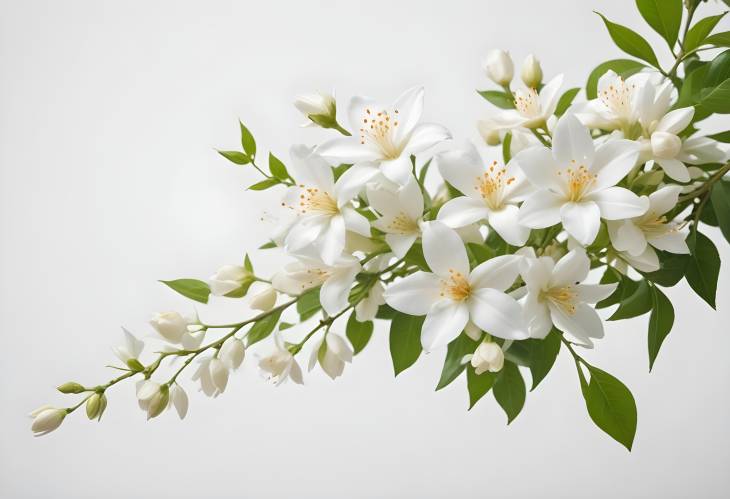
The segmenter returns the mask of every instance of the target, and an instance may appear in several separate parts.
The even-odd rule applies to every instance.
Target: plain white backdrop
[[[643,32],[665,56],[663,45],[642,23],[631,0],[558,1],[400,2],[373,0],[365,2],[0,1],[0,320],[3,330],[0,394],[0,496],[10,498],[248,497],[252,498],[629,497],[727,497],[730,480],[730,361],[728,246],[716,230],[708,230],[723,258],[715,313],[682,283],[667,291],[679,313],[652,374],[647,373],[646,317],[608,325],[606,337],[586,358],[625,381],[636,397],[640,422],[632,454],[599,431],[588,418],[571,359],[561,354],[552,373],[529,398],[522,414],[510,426],[490,395],[468,413],[464,378],[434,393],[444,352],[431,354],[394,380],[384,330],[377,329],[371,344],[335,383],[318,371],[306,377],[306,386],[272,387],[257,376],[252,352],[220,398],[209,401],[185,378],[192,409],[183,423],[170,413],[148,423],[137,407],[131,383],[111,389],[108,409],[101,424],[90,423],[80,410],[48,437],[32,438],[27,412],[43,403],[70,403],[52,387],[69,379],[89,384],[106,381],[113,373],[105,368],[123,325],[144,336],[151,332],[145,322],[153,312],[170,308],[191,312],[190,303],[164,288],[156,279],[209,276],[222,264],[235,263],[266,239],[277,192],[247,193],[243,187],[258,179],[252,170],[225,162],[213,149],[238,147],[237,117],[244,120],[257,137],[262,158],[270,149],[285,160],[290,143],[315,143],[329,136],[326,131],[298,128],[303,119],[290,104],[297,93],[335,88],[342,108],[354,93],[390,100],[414,83],[426,85],[426,119],[445,124],[458,140],[475,136],[474,123],[488,108],[473,89],[489,87],[479,65],[488,48],[508,48],[519,62],[532,51],[541,59],[547,78],[564,71],[568,86],[582,86],[591,68],[606,59],[620,57],[593,9]],[[244,305],[218,302],[200,312],[207,318],[250,316]],[[280,253],[251,252],[256,266],[270,272],[283,263]],[[718,1],[699,12],[717,13]]]

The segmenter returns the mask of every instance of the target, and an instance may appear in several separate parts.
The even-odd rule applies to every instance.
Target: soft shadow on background
[[[372,2],[0,2],[0,310],[4,340],[0,397],[3,442],[0,451],[0,496],[9,498],[250,497],[361,498],[520,497],[727,497],[730,457],[730,362],[728,247],[717,231],[708,230],[723,258],[715,313],[683,284],[667,291],[679,312],[651,376],[646,353],[646,318],[608,325],[605,339],[586,358],[623,380],[634,391],[639,411],[638,433],[632,454],[595,428],[587,416],[571,360],[564,355],[511,426],[490,396],[469,413],[464,379],[434,393],[444,352],[432,353],[394,381],[384,329],[377,330],[372,344],[334,384],[319,371],[306,377],[306,386],[271,387],[257,376],[252,352],[221,398],[208,400],[185,378],[192,405],[187,421],[179,422],[171,412],[149,423],[136,405],[131,384],[111,390],[109,408],[100,425],[76,413],[56,433],[34,440],[26,413],[42,403],[62,403],[53,386],[71,379],[90,384],[107,380],[121,324],[142,335],[152,332],[145,323],[152,312],[172,308],[191,312],[191,305],[155,281],[181,277],[205,278],[223,264],[235,263],[265,240],[270,227],[259,220],[276,207],[276,192],[246,193],[243,189],[257,178],[250,169],[230,165],[213,150],[238,146],[237,117],[243,119],[258,138],[259,150],[286,158],[289,144],[321,142],[328,132],[298,128],[303,119],[290,104],[296,93],[335,88],[342,108],[352,94],[367,94],[389,101],[412,84],[426,85],[426,120],[442,122],[460,139],[475,137],[474,124],[488,109],[473,89],[488,87],[479,62],[489,48],[508,48],[518,62],[533,51],[541,60],[547,78],[564,71],[568,86],[580,86],[596,63],[620,56],[592,8],[645,34],[664,55],[664,44],[644,26],[631,1]],[[203,317],[248,316],[244,306],[218,302]],[[272,271],[283,262],[280,253],[252,252],[256,266]],[[707,14],[721,10],[716,2],[702,9]]]

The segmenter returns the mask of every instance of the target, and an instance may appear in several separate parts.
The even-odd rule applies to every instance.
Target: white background
[[[69,379],[91,384],[109,380],[110,347],[120,338],[120,324],[144,336],[151,332],[145,322],[154,311],[174,308],[188,313],[193,307],[155,281],[181,277],[207,278],[220,264],[235,263],[266,239],[270,226],[258,220],[276,204],[277,192],[245,193],[243,187],[258,179],[252,170],[226,163],[213,148],[238,148],[237,118],[241,116],[258,138],[262,159],[270,149],[285,160],[290,143],[322,141],[328,133],[299,127],[302,120],[290,103],[299,92],[336,89],[343,109],[349,96],[362,92],[389,101],[412,84],[426,85],[426,119],[446,124],[458,139],[474,136],[474,122],[489,109],[473,89],[488,87],[479,62],[489,48],[508,47],[518,61],[532,51],[541,59],[547,77],[563,71],[569,86],[583,85],[590,69],[603,60],[620,56],[592,8],[645,33],[665,57],[664,45],[642,25],[632,1],[598,1],[369,2],[208,2],[2,1],[0,11],[0,313],[3,337],[0,394],[0,496],[9,498],[252,497],[398,497],[726,497],[730,479],[730,395],[729,270],[722,268],[715,313],[683,284],[668,290],[679,316],[650,376],[646,351],[646,318],[608,325],[606,337],[587,358],[623,380],[635,394],[640,420],[632,454],[597,430],[587,416],[571,359],[562,354],[551,374],[529,398],[523,412],[510,427],[490,395],[468,413],[464,379],[434,393],[444,353],[433,353],[394,381],[385,330],[377,330],[372,344],[334,384],[319,371],[306,377],[307,387],[288,385],[275,389],[256,376],[252,351],[222,397],[209,401],[185,378],[192,404],[188,419],[180,423],[171,412],[149,423],[135,404],[131,383],[109,391],[109,408],[101,424],[88,422],[79,410],[57,432],[34,440],[26,413],[42,403],[69,404],[53,387]],[[216,303],[203,317],[249,316],[244,305]],[[253,260],[262,270],[273,271],[282,262],[280,254],[253,251]],[[718,231],[708,230],[726,263],[730,254]],[[720,11],[719,2],[700,10],[707,14]]]

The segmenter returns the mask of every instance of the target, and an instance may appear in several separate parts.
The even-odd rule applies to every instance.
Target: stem
[[[351,136],[351,133],[345,129],[337,122],[336,121],[334,125],[332,128],[336,130],[345,136]]]
[[[724,176],[730,169],[730,161],[722,167],[706,182],[701,186],[695,190],[678,198],[678,202],[684,202],[695,198],[703,194],[712,188],[712,186]]]

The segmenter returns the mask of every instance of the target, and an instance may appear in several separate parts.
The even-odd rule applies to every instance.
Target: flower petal
[[[554,114],[560,95],[559,93],[563,83],[563,74],[558,74],[547,83],[540,91],[539,98],[542,114],[546,119]]]
[[[581,282],[586,279],[590,269],[590,261],[585,252],[582,248],[575,248],[562,257],[555,265],[549,285],[550,287],[572,285]]]
[[[684,130],[688,126],[692,119],[695,111],[694,107],[686,107],[671,111],[661,118],[659,122],[656,126],[655,131],[667,132],[677,135]]]
[[[341,210],[341,214],[346,226],[347,230],[357,233],[365,237],[370,237],[371,234],[370,229],[370,223],[366,217],[358,212],[350,206],[346,206]]]
[[[399,124],[395,131],[395,139],[399,142],[407,137],[414,129],[421,119],[423,110],[424,100],[424,88],[421,86],[416,86],[407,90],[397,98],[393,105],[394,111],[397,111],[397,117]]]
[[[418,237],[418,234],[403,234],[389,233],[385,235],[385,240],[395,255],[399,258],[404,258]]]
[[[607,221],[607,226],[610,240],[614,248],[619,251],[625,251],[633,255],[637,256],[644,252],[647,242],[644,232],[630,220],[621,220],[619,221]]]
[[[340,176],[335,185],[334,189],[334,193],[337,200],[338,207],[342,207],[346,203],[353,199],[362,191],[365,186],[379,171],[376,164],[364,163],[355,165],[348,169]]]
[[[440,300],[441,281],[435,274],[420,271],[397,281],[386,288],[384,295],[387,304],[393,308],[403,313],[411,315],[425,315],[436,301]]]
[[[596,178],[591,190],[600,190],[614,185],[624,178],[635,165],[639,156],[640,148],[635,142],[627,140],[620,139],[606,142],[597,149],[595,157],[589,169],[591,173],[595,174]]]
[[[676,185],[667,185],[649,195],[649,201],[650,203],[649,210],[656,215],[662,215],[673,209],[677,205],[678,197],[682,190],[682,186]]]
[[[346,235],[345,220],[342,215],[336,215],[330,218],[329,226],[325,229],[317,240],[317,244],[322,261],[328,265],[332,265],[341,254],[345,246]]]
[[[475,189],[477,185],[476,179],[482,176],[485,172],[484,161],[473,144],[467,142],[462,148],[442,153],[436,156],[436,160],[439,172],[443,178],[457,189],[467,196],[480,197]]]
[[[519,223],[519,209],[516,205],[506,204],[502,209],[489,212],[488,219],[489,224],[508,244],[516,246],[523,246],[529,237],[530,232],[529,228]]]
[[[619,256],[635,269],[642,272],[653,272],[660,269],[660,265],[658,257],[655,250],[649,245],[647,245],[645,250],[640,256],[633,256],[626,252],[620,253]]]
[[[561,167],[555,160],[552,154],[548,148],[541,146],[536,146],[524,150],[517,154],[511,162],[515,162],[523,172],[531,184],[540,189],[549,189],[557,193],[564,193],[565,186],[558,174]]]
[[[565,115],[559,119],[553,134],[552,151],[554,158],[561,164],[567,165],[574,161],[587,167],[593,163],[595,153],[595,149],[588,128],[583,125],[577,118],[571,115]]]
[[[419,219],[423,216],[424,206],[424,201],[420,186],[416,180],[415,177],[411,176],[408,181],[398,190],[397,195],[398,202],[408,217],[415,221]]]
[[[383,174],[387,179],[399,185],[403,185],[408,182],[412,175],[411,173],[412,167],[409,157],[402,153],[400,157],[390,160],[382,160],[380,163],[380,167]]]
[[[485,288],[491,288],[500,291],[504,291],[512,285],[520,273],[520,265],[522,257],[515,255],[502,255],[490,259],[480,264],[474,268],[469,277],[469,284],[473,290]]]
[[[290,169],[292,174],[299,184],[304,184],[310,186],[315,186],[327,192],[332,192],[334,184],[334,178],[331,167],[323,157],[312,151],[312,149],[304,145],[295,145],[290,148],[290,156],[292,160],[290,164]]]
[[[610,284],[580,284],[575,286],[579,301],[589,303],[596,303],[606,298],[612,294],[617,287],[618,283],[614,283]]]
[[[647,242],[652,246],[657,249],[677,254],[689,254],[690,252],[686,242],[686,239],[684,234],[680,232],[669,232],[663,235],[647,238]]]
[[[469,275],[469,264],[467,254],[463,242],[456,232],[438,221],[433,221],[424,226],[422,238],[424,256],[431,270],[438,276],[445,278],[450,277],[450,271],[460,272],[464,275]]]
[[[287,252],[296,252],[309,245],[313,242],[329,227],[330,215],[319,214],[301,217],[290,229],[284,241],[284,245]]]
[[[332,164],[353,163],[375,161],[381,159],[382,155],[380,151],[372,145],[371,141],[367,141],[363,144],[358,137],[341,137],[326,142],[317,147],[316,152]]]
[[[344,309],[348,304],[349,291],[353,284],[356,276],[361,269],[359,264],[350,267],[346,267],[332,274],[322,285],[320,292],[320,301],[324,310],[330,316],[334,315]]]
[[[454,228],[459,228],[487,218],[490,212],[482,201],[471,197],[461,196],[448,201],[439,209],[437,220],[449,227]]]
[[[565,312],[559,307],[549,302],[548,305],[550,309],[552,320],[556,327],[562,331],[578,343],[587,346],[592,346],[591,338],[599,338],[603,337],[603,325],[601,320],[596,311],[590,306],[584,303],[579,304],[576,308],[574,314],[570,315]]]
[[[402,154],[417,154],[426,150],[441,142],[451,139],[452,135],[446,128],[441,125],[430,123],[423,123],[416,126],[408,138],[408,142]]]
[[[544,339],[548,334],[553,326],[548,306],[545,303],[539,302],[535,293],[529,293],[521,300],[524,317],[529,331],[530,338]]]
[[[689,182],[690,178],[689,171],[683,162],[677,159],[669,159],[655,158],[654,160],[670,178],[680,182]]]
[[[560,196],[550,191],[542,190],[534,193],[524,201],[520,208],[518,218],[520,223],[531,228],[542,228],[549,227],[558,223],[561,221],[560,209],[564,201]]]
[[[469,320],[469,310],[464,302],[456,302],[448,299],[444,299],[434,304],[427,314],[422,327],[421,337],[421,341],[424,351],[429,352],[446,345],[459,336]]]
[[[518,340],[525,339],[529,337],[520,306],[515,299],[500,291],[489,288],[482,288],[472,292],[468,302],[470,318],[478,327],[494,336],[505,339]]]
[[[603,190],[591,193],[583,199],[595,202],[599,209],[601,217],[607,220],[615,220],[636,217],[644,215],[649,207],[649,199],[644,196],[640,197],[631,191],[621,187],[610,187]]]
[[[560,215],[563,226],[568,233],[582,245],[589,245],[594,241],[598,233],[600,226],[600,220],[601,212],[597,204],[591,201],[587,201],[579,203],[567,202],[560,208]]]

